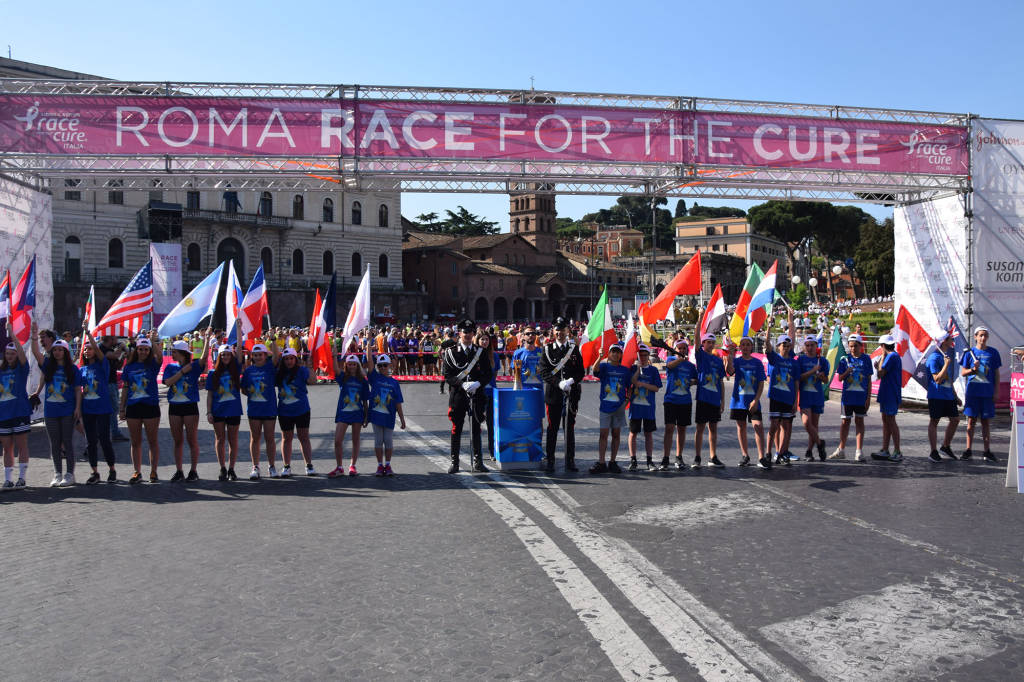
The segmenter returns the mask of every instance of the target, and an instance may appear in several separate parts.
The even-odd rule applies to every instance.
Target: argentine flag
[[[163,338],[171,337],[195,330],[204,317],[210,316],[214,313],[224,266],[223,261],[214,271],[203,280],[180,302],[173,309],[159,326],[158,333]]]

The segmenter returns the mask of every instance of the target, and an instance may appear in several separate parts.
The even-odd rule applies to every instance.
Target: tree
[[[865,283],[865,289],[875,295],[887,295],[892,292],[894,283],[894,227],[892,218],[888,218],[880,225],[873,219],[861,225],[859,242],[854,255],[856,270]]]
[[[803,309],[806,305],[808,297],[808,287],[803,283],[801,283],[786,293],[785,295],[791,306],[795,309]]]
[[[457,211],[446,210],[447,218],[438,221],[438,214],[433,212],[418,215],[416,223],[419,228],[427,232],[449,234],[459,236],[479,236],[499,233],[498,222],[487,221],[471,213],[460,204]]]
[[[595,234],[594,230],[582,226],[582,221],[573,221],[567,218],[556,219],[556,234],[559,239],[588,239]],[[559,221],[567,221],[563,224],[559,225]]]
[[[674,215],[673,218],[679,218],[683,217],[687,215],[687,208],[685,200],[679,199],[676,204]]]
[[[698,217],[702,219],[727,218],[730,217],[745,217],[747,213],[741,209],[735,207],[725,206],[718,207],[702,206],[695,202],[692,208],[689,210],[688,215],[692,217]]]
[[[582,222],[594,222],[604,225],[621,225],[643,232],[649,242],[652,230],[650,197],[638,196],[620,196],[614,206],[583,216]],[[673,243],[675,237],[672,222],[672,214],[668,209],[655,208],[654,217],[657,228],[657,243],[664,249]],[[667,198],[659,197],[655,201],[655,207],[668,204]]]
[[[438,231],[437,228],[440,224],[437,212],[430,212],[428,213],[419,214],[413,222],[421,229],[428,232]]]

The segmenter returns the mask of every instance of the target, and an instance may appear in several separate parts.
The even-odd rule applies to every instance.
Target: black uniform
[[[459,342],[442,352],[442,370],[445,380],[449,387],[449,406],[448,415],[452,425],[450,450],[451,462],[450,474],[459,470],[459,458],[462,431],[467,411],[471,419],[471,441],[474,471],[486,471],[482,461],[481,422],[485,417],[485,385],[491,380],[493,373],[487,352],[474,344],[465,349]],[[480,386],[469,396],[461,384],[470,381],[479,382]],[[466,374],[466,370],[472,362],[480,350],[479,359]]]
[[[442,369],[442,376],[443,374],[443,356],[445,351],[458,343],[451,336],[441,341],[438,347],[438,352],[440,360],[438,364]],[[439,393],[443,394],[446,382],[445,378],[443,376],[439,384]]]
[[[537,374],[544,383],[545,402],[548,421],[546,433],[546,467],[548,471],[553,471],[557,435],[564,408],[566,415],[565,439],[566,443],[565,465],[567,470],[574,471],[575,446],[574,429],[576,416],[581,393],[581,383],[585,373],[582,357],[574,342],[568,340],[560,345],[556,340],[545,346],[537,365]],[[570,378],[575,381],[567,394],[559,386],[559,382]],[[566,355],[570,356],[558,371],[554,371]]]

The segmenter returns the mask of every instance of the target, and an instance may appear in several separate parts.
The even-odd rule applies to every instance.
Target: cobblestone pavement
[[[723,422],[720,441],[726,468],[595,476],[583,473],[597,454],[596,391],[588,384],[577,427],[579,474],[504,473],[444,475],[448,435],[445,400],[434,385],[403,385],[410,430],[396,432],[395,478],[373,478],[372,436],[364,445],[357,478],[217,482],[212,429],[202,424],[200,483],[171,484],[171,436],[163,429],[160,484],[45,487],[52,476],[45,433],[33,428],[28,490],[0,495],[0,514],[7,534],[0,555],[4,581],[0,651],[4,679],[634,679],[1015,679],[1024,665],[1024,547],[1022,498],[1003,486],[1009,419],[996,423],[994,446],[1002,464],[927,460],[926,415],[901,412],[905,463],[803,463],[769,472],[739,468],[734,426]],[[321,475],[333,466],[332,439],[336,387],[312,388],[314,458]],[[838,404],[830,403],[821,421],[831,449],[838,431]],[[880,428],[876,410],[868,417],[867,451],[878,449]],[[243,422],[238,473],[248,473],[247,432]],[[129,474],[127,444],[116,444],[122,479]],[[89,467],[78,463],[78,480],[83,481]]]

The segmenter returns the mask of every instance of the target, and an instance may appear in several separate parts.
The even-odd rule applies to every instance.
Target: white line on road
[[[645,525],[658,525],[673,528],[691,528],[711,524],[730,522],[756,515],[772,513],[782,510],[783,505],[770,497],[758,493],[736,492],[673,503],[634,507],[630,508],[616,520],[624,522]]]
[[[456,479],[483,500],[513,531],[522,542],[532,557],[550,578],[605,653],[623,679],[675,679],[672,675],[573,561],[560,549],[548,535],[497,490],[477,480],[471,475],[462,472]],[[434,446],[434,439],[420,432],[404,434],[427,445]],[[428,459],[441,469],[447,468],[448,462],[443,456],[424,454]],[[408,425],[415,430],[419,428],[407,418]]]

